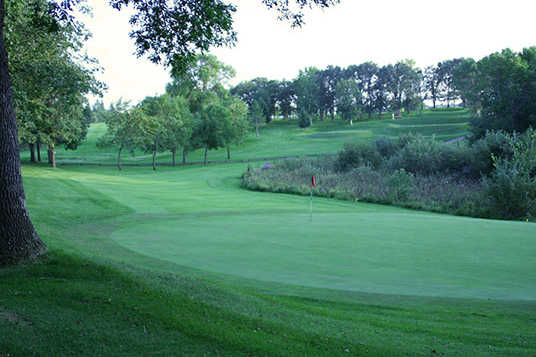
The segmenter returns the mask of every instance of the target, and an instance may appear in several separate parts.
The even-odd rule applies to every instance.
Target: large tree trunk
[[[29,143],[30,157],[31,162],[34,163],[36,162],[35,153],[35,144],[33,143]]]
[[[32,259],[46,252],[46,247],[36,233],[28,213],[21,174],[19,145],[18,141],[17,126],[13,105],[13,95],[9,76],[7,52],[5,48],[3,36],[5,4],[4,0],[0,0],[0,264],[6,264],[15,263],[21,260]]]
[[[36,146],[37,150],[37,159],[40,163],[41,161],[41,144],[39,139],[38,138]]]
[[[184,166],[187,162],[187,151],[185,150],[183,150],[182,154],[183,158],[182,162]]]

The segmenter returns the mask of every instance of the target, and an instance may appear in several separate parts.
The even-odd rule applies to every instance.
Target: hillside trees
[[[373,95],[375,82],[378,77],[378,66],[374,63],[369,61],[358,65],[350,65],[345,71],[345,77],[356,80],[361,90],[362,103],[365,111],[368,115],[368,118],[371,119],[374,108],[374,97]]]
[[[292,82],[284,80],[278,83],[278,88],[276,97],[279,109],[284,119],[288,119],[292,114],[294,110],[296,98],[295,97],[295,92],[294,87]]]
[[[124,149],[132,152],[144,142],[147,132],[147,116],[141,109],[137,108],[133,110],[127,110],[128,103],[120,101],[111,106],[111,110],[106,119],[107,131],[97,142],[97,147],[109,147],[113,146],[117,147],[117,167],[121,171],[121,155]]]
[[[353,118],[359,115],[363,107],[361,91],[357,83],[354,79],[349,79],[345,80],[341,80],[337,83],[335,93],[335,101],[337,108],[337,110],[343,120],[349,121],[351,126]]]
[[[469,108],[475,113],[480,109],[477,90],[478,75],[477,62],[471,58],[462,58],[457,66],[453,69],[453,85],[462,102],[462,107]]]
[[[226,146],[225,137],[226,126],[230,126],[231,114],[230,110],[223,105],[220,101],[215,101],[204,107],[199,114],[199,119],[194,130],[193,136],[198,140],[204,150],[204,164],[207,164],[207,156],[208,150],[218,149],[218,148]]]
[[[476,96],[481,107],[481,116],[472,120],[472,130],[476,138],[481,137],[489,130],[504,130],[508,132],[524,132],[530,127],[536,127],[536,47],[531,47],[517,53],[507,49],[490,55],[480,60],[477,64],[477,75]]]
[[[313,116],[317,114],[320,109],[317,99],[319,96],[319,88],[317,85],[317,76],[318,68],[310,67],[300,71],[298,77],[295,79],[294,84],[296,99],[297,113],[300,127],[304,128],[312,125]]]
[[[248,113],[248,105],[236,97],[231,97],[226,100],[226,105],[230,113],[230,116],[228,121],[224,123],[223,137],[227,152],[227,160],[231,160],[231,145],[238,145],[242,143],[247,134],[249,127],[247,119]]]
[[[436,108],[436,104],[440,98],[440,86],[442,81],[439,70],[436,66],[427,66],[424,72],[424,87],[427,92],[426,97],[432,100],[432,104],[434,109]]]
[[[330,114],[331,120],[334,120],[335,116],[335,94],[337,83],[342,77],[342,72],[340,68],[341,67],[329,65],[325,70],[320,70],[316,72],[317,90],[317,102],[321,121],[326,114]]]

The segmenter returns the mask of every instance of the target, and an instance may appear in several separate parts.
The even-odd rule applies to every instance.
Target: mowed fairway
[[[162,168],[155,173],[148,168],[129,168],[121,173],[112,168],[66,168],[55,171],[46,170],[50,178],[65,179],[99,193],[127,208],[130,213],[110,221],[105,219],[95,223],[102,231],[97,239],[109,248],[99,250],[99,254],[134,262],[132,256],[143,256],[151,260],[155,267],[164,267],[166,262],[210,273],[224,274],[261,281],[313,287],[387,294],[532,300],[536,298],[536,260],[536,225],[532,223],[482,220],[412,211],[393,207],[314,198],[313,222],[309,221],[309,197],[253,192],[239,189],[239,176],[247,167],[243,164],[204,167]],[[88,225],[73,228],[73,236],[85,245]],[[37,168],[26,171],[25,178],[42,175]],[[129,249],[129,255],[118,247]]]

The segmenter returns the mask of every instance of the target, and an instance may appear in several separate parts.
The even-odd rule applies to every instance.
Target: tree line
[[[278,115],[284,118],[298,117],[300,127],[308,127],[314,120],[323,120],[328,116],[333,120],[338,117],[351,123],[356,119],[371,118],[375,112],[381,117],[382,113],[391,112],[396,116],[423,108],[426,100],[434,109],[439,104],[449,107],[455,105],[467,108],[473,112],[472,130],[476,137],[482,137],[487,130],[523,131],[536,124],[535,108],[536,98],[536,46],[517,52],[507,49],[489,55],[478,61],[471,58],[449,59],[423,69],[417,68],[413,60],[405,60],[392,64],[381,66],[369,61],[358,65],[351,65],[345,68],[330,66],[324,69],[309,67],[301,70],[295,79],[282,81],[258,78],[240,83],[230,90],[248,104],[250,113],[254,117],[257,130],[262,121],[269,122]]]
[[[230,94],[223,84],[228,79],[234,76],[234,70],[219,61],[213,55],[199,55],[188,66],[186,71],[172,71],[173,81],[168,84],[165,94],[155,97],[147,97],[136,106],[129,108],[127,104],[120,101],[112,105],[109,110],[103,110],[102,105],[96,102],[94,114],[107,124],[107,131],[97,142],[98,147],[117,147],[117,166],[121,170],[121,155],[124,150],[134,153],[137,149],[152,154],[152,166],[156,171],[157,163],[157,153],[167,151],[172,153],[172,164],[176,165],[176,154],[182,152],[182,163],[186,163],[188,153],[198,149],[204,149],[204,163],[206,164],[209,149],[227,148],[227,158],[231,159],[231,145],[240,145],[248,131],[248,106],[237,97]]]

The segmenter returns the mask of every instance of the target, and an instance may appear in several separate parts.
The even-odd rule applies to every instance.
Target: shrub
[[[361,166],[369,165],[375,168],[379,167],[382,161],[380,154],[369,144],[365,143],[358,143],[354,144],[346,144],[341,152],[339,152],[335,165],[335,170],[341,172],[346,171]]]
[[[388,158],[392,156],[398,151],[399,147],[396,142],[391,139],[387,137],[378,137],[380,138],[376,138],[373,142],[373,146],[376,151],[383,157]]]
[[[417,136],[414,141],[410,141],[389,160],[388,166],[391,171],[395,171],[399,169],[403,169],[410,173],[431,174],[438,172],[441,166],[441,144],[432,139],[427,139],[421,136]]]
[[[493,161],[494,169],[489,178],[484,179],[484,185],[492,201],[492,208],[495,216],[509,219],[518,218],[522,218],[536,215],[536,131],[529,129],[522,137],[509,143],[513,154],[511,158],[506,157],[500,158],[493,156]]]
[[[392,174],[389,178],[388,183],[390,193],[389,195],[392,200],[396,202],[406,201],[409,200],[410,195],[414,189],[415,183],[415,179],[413,174],[407,172],[403,169],[399,169]]]
[[[494,165],[492,157],[501,158],[511,158],[513,154],[512,144],[519,139],[518,134],[509,134],[503,131],[488,131],[485,136],[473,142],[469,150],[471,159],[468,163],[467,173],[472,177],[479,177],[482,175],[488,176],[494,169]]]

